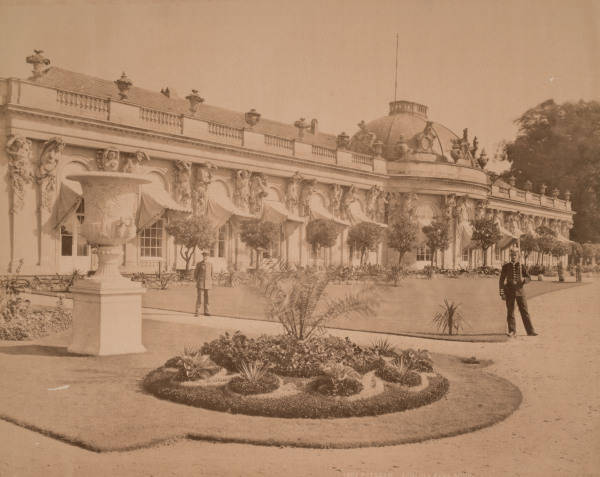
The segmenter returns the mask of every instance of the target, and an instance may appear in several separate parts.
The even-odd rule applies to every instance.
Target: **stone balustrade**
[[[529,204],[567,211],[571,211],[571,202],[563,199],[555,198],[519,189],[515,187],[508,187],[500,185],[492,185],[492,197],[507,198],[516,201]]]

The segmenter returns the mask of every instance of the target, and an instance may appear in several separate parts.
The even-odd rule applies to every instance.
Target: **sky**
[[[388,102],[394,99],[396,33],[399,39],[397,99],[416,101],[429,107],[429,119],[443,124],[460,135],[466,126],[492,157],[501,141],[514,139],[517,131],[514,121],[529,108],[552,97],[555,101],[600,100],[600,0],[443,1],[439,0],[399,1],[228,0],[220,1],[62,1],[0,0],[0,77],[29,77],[32,68],[24,60],[35,48],[44,50],[52,65],[108,79],[117,79],[124,70],[135,85],[157,91],[166,85],[183,97],[196,88],[208,103],[242,112],[254,108],[267,118],[292,123],[301,117],[318,119],[320,130],[338,135],[342,130],[353,135],[360,120],[368,121],[388,114]],[[491,163],[490,168],[498,171],[508,166],[504,163]]]

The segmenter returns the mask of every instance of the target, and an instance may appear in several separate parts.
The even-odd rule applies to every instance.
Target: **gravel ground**
[[[0,476],[147,475],[163,476],[178,475],[236,476],[240,475],[386,476],[465,475],[515,475],[563,476],[600,475],[600,365],[597,359],[600,349],[600,281],[588,285],[558,291],[529,300],[533,319],[540,336],[531,338],[521,336],[506,343],[468,343],[425,340],[393,336],[392,341],[402,347],[427,348],[432,351],[494,360],[490,371],[511,381],[521,389],[523,396],[522,406],[507,419],[489,428],[460,436],[414,444],[377,448],[342,450],[315,450],[185,441],[148,449],[122,453],[97,454],[70,446],[5,422],[0,423]],[[188,318],[173,315],[168,319],[183,320]],[[261,323],[242,320],[259,328]]]

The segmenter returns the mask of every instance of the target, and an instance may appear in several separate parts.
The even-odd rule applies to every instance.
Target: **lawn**
[[[399,287],[384,285],[378,286],[379,304],[376,316],[365,318],[354,317],[335,320],[328,325],[338,328],[389,333],[415,335],[430,335],[441,337],[432,323],[433,316],[445,299],[459,303],[466,323],[461,333],[462,339],[493,340],[503,339],[506,326],[506,309],[498,294],[498,282],[495,278],[451,279],[441,277],[431,280],[412,278],[402,281]],[[268,319],[265,312],[266,300],[248,287],[240,286],[233,288],[218,287],[212,290],[210,297],[210,312],[215,315],[264,320]],[[143,306],[153,308],[193,313],[196,299],[194,285],[190,283],[161,290],[149,289],[143,298]],[[529,298],[578,284],[543,281],[532,281],[526,288]],[[353,289],[358,289],[359,285],[345,285],[331,284],[325,292],[330,297],[340,296]],[[535,306],[531,306],[532,318],[535,325]]]

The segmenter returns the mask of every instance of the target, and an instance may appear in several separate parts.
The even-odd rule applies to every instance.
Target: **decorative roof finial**
[[[47,69],[42,68],[50,64],[50,60],[43,56],[43,50],[34,49],[34,54],[27,57],[26,62],[33,65],[33,79],[36,79],[43,75]]]
[[[119,90],[119,94],[121,99],[126,99],[128,95],[128,92],[133,83],[132,82],[127,76],[124,71],[120,78],[116,80],[115,81],[115,85],[116,84]]]
[[[245,120],[247,124],[251,127],[255,126],[259,121],[261,116],[261,114],[257,112],[253,107],[252,109],[245,113]]]

